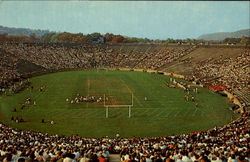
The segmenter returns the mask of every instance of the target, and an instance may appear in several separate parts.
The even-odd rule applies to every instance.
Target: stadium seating
[[[222,161],[249,161],[250,136],[249,111],[250,69],[249,65],[250,59],[250,49],[242,49],[242,53],[235,57],[219,58],[216,59],[208,58],[195,64],[192,70],[192,74],[185,76],[185,79],[199,83],[205,86],[218,84],[222,84],[229,87],[229,91],[238,97],[244,106],[245,110],[239,118],[222,127],[216,127],[210,130],[181,135],[150,138],[102,138],[98,139],[77,137],[77,136],[70,137],[19,130],[0,124],[0,161],[22,160],[33,161],[56,161],[61,159],[61,161],[86,161],[88,160],[97,161],[102,158],[108,160],[111,153],[119,153],[122,161],[179,161]],[[145,69],[166,71],[166,66],[177,61],[192,64],[192,58],[182,60],[180,59],[198,49],[198,46],[174,46],[152,45],[96,45],[74,46],[64,46],[49,44],[0,44],[0,93],[4,93],[5,88],[13,86],[13,83],[35,75],[64,70],[75,69],[112,68]]]

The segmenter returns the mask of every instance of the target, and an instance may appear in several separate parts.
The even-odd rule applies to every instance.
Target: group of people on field
[[[50,135],[45,133],[19,130],[0,124],[0,161],[6,162],[17,161],[50,161],[77,162],[92,161],[96,162],[101,161],[108,161],[111,153],[119,153],[122,162],[160,162],[164,161],[169,162],[246,162],[250,160],[249,156],[250,144],[250,134],[249,111],[246,111],[237,119],[221,127],[217,127],[207,131],[195,132],[187,134],[150,138],[120,138],[122,137],[112,138],[104,137],[99,139],[74,136],[69,137],[57,135]],[[106,68],[130,68],[153,69],[157,70],[189,53],[197,47],[191,46],[177,48],[161,47],[153,46],[144,48],[140,47],[94,46],[83,46],[69,47],[49,45],[23,44],[0,44],[0,95],[5,93],[7,88],[13,87],[16,82],[21,82],[26,73],[20,70],[19,62],[23,60],[39,66],[48,71],[54,70],[77,69]],[[235,89],[241,91],[245,88],[247,93],[250,89],[249,76],[250,49],[246,49],[240,56],[227,58],[220,57],[216,59],[212,58],[196,63],[192,72],[192,77],[188,78],[204,85],[219,84],[223,84],[229,87],[229,91],[234,92]],[[83,96],[79,95],[73,99],[68,99],[68,102],[96,102],[104,99],[94,96]],[[24,120],[19,117],[13,117],[11,120],[18,122]],[[44,92],[44,87],[39,90]],[[189,100],[197,99],[188,97]],[[33,103],[28,100],[24,102]],[[14,89],[19,89],[18,85]]]
[[[78,93],[75,98],[72,99],[66,98],[66,102],[71,103],[71,104],[84,102],[88,103],[86,102],[93,103],[98,103],[103,102],[103,97],[99,96],[100,97],[92,95],[83,96]]]

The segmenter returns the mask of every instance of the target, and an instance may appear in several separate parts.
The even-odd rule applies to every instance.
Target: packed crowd
[[[52,135],[15,129],[4,125],[0,123],[0,161],[6,162],[13,161],[56,161],[71,162],[75,161],[86,162],[101,162],[108,161],[110,153],[120,153],[121,161],[126,162],[169,162],[173,161],[180,162],[207,162],[211,161],[216,162],[235,161],[242,162],[246,162],[250,160],[250,132],[249,113],[245,112],[241,117],[222,127],[216,127],[207,131],[171,136],[151,138],[120,138],[119,136],[115,138],[108,138],[108,137],[96,139],[92,138],[84,138],[76,136],[69,137],[56,135]]]
[[[4,92],[4,89],[1,88],[6,87],[7,87],[12,85],[13,81],[17,81],[21,80],[21,74],[18,74],[16,64],[17,66],[17,60],[14,56],[9,53],[8,53],[0,48],[0,55],[1,53],[0,62],[0,87],[2,92]]]
[[[249,112],[245,112],[240,118],[222,127],[206,131],[174,136],[151,138],[104,138],[96,139],[92,138],[70,137],[25,131],[14,129],[0,123],[0,161],[66,161],[108,161],[110,153],[120,153],[121,161],[128,162],[132,161],[149,162],[173,161],[180,162],[196,162],[200,161],[233,162],[250,161],[250,135]],[[19,60],[26,60],[47,70],[78,69],[105,68],[118,68],[122,67],[126,68],[157,69],[178,59],[194,50],[195,46],[166,47],[152,46],[132,46],[128,47],[120,46],[75,46],[69,47],[49,45],[19,44],[0,44],[0,93],[5,92],[5,87],[13,87],[15,81],[21,81],[23,73],[19,71],[17,65]],[[249,64],[250,58],[250,50],[247,50],[236,58],[218,59],[209,59],[196,65],[193,71],[193,76],[196,81],[206,85],[222,83],[232,90],[242,91],[243,89],[249,92],[250,86]],[[99,97],[83,96],[79,95],[73,99],[68,99],[67,102],[95,102],[103,100]],[[21,84],[14,88],[18,88],[26,86],[26,82]]]
[[[188,54],[197,48],[196,46],[174,46],[176,47],[157,45],[136,45],[130,46],[122,45],[100,45],[72,46],[66,46],[43,44],[0,44],[0,51],[1,55],[0,60],[0,86],[1,92],[2,88],[11,86],[16,81],[20,81],[24,75],[24,72],[20,72],[18,65],[19,60],[26,60],[47,70],[47,72],[55,70],[76,69],[107,68],[128,68],[132,69],[136,68],[145,69],[152,69],[156,70],[164,68],[164,66]],[[235,58],[225,58],[214,59],[210,58],[195,65],[192,76],[192,78],[205,85],[218,84],[223,84],[230,88],[232,92],[243,91],[249,91],[250,87],[249,86],[249,72],[250,50],[246,49],[241,55]]]
[[[195,68],[193,72],[193,74],[197,79],[198,77],[198,81],[204,85],[211,85],[222,84],[228,87],[228,90],[233,93],[236,97],[245,97],[247,98],[243,104],[247,106],[250,106],[250,102],[248,101],[250,97],[249,90],[250,92],[250,68],[249,64],[250,60],[250,50],[245,50],[241,55],[235,58],[218,59],[214,60],[215,59],[209,59],[198,64]],[[241,93],[245,92],[242,96],[238,96],[238,91],[243,92]]]
[[[49,71],[53,70],[72,69],[80,69],[103,68],[135,68],[152,69],[156,69],[165,65],[192,51],[195,47],[191,46],[183,47],[175,47],[141,46],[131,46],[126,47],[120,46],[72,46],[67,47],[54,45],[50,45],[20,44],[0,44],[0,51],[3,56],[1,59],[1,69],[0,86],[3,87],[9,86],[12,82],[9,80],[18,80],[22,74],[18,71],[17,62],[19,60],[26,60],[33,64],[38,65],[45,69]]]
[[[200,78],[200,81],[205,84],[223,84],[232,89],[246,87],[250,89],[250,82],[249,84],[250,78],[250,68],[249,64],[250,60],[250,50],[247,50],[239,56],[235,58],[217,59],[218,60],[209,59],[197,65],[197,66],[194,70],[194,75],[198,78]]]
[[[173,47],[152,45],[124,46],[97,46],[70,46],[68,47],[52,45],[16,44],[0,44],[0,51],[2,55],[0,65],[0,87],[8,86],[12,83],[11,80],[20,80],[22,75],[18,70],[17,64],[18,60],[27,60],[48,70],[77,69],[106,68],[130,68],[151,69],[155,70],[160,69],[166,65],[188,54],[197,48],[196,46],[181,46]],[[249,72],[250,50],[244,50],[246,51],[236,58],[216,59],[208,59],[196,65],[193,71],[193,76],[204,84],[213,84],[222,83],[233,89],[240,89],[243,87],[249,88]]]

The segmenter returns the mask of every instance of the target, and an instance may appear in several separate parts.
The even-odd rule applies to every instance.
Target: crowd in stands
[[[110,138],[106,137],[97,139],[93,138],[84,138],[76,136],[69,137],[56,135],[51,135],[43,133],[20,130],[16,129],[0,124],[0,161],[6,162],[15,161],[25,161],[29,162],[41,161],[86,162],[108,162],[110,153],[120,153],[121,161],[126,162],[175,162],[246,162],[250,160],[250,132],[249,113],[245,112],[241,117],[222,127],[216,127],[211,130],[186,134],[172,136],[149,138],[120,138],[119,136],[115,138]]]
[[[243,87],[250,88],[250,68],[249,64],[250,60],[250,50],[247,50],[239,56],[235,58],[217,59],[218,60],[209,59],[204,62],[199,63],[195,69],[194,70],[194,75],[198,78],[200,78],[200,82],[204,84],[223,84],[232,89],[236,89],[234,88],[240,89]]]
[[[216,60],[210,59],[207,60],[199,63],[195,68],[193,74],[198,80],[200,82],[204,85],[211,85],[222,84],[228,87],[228,90],[234,94],[235,91],[249,92],[250,90],[250,63],[249,65],[250,59],[250,50],[245,50],[241,55],[235,58],[217,59]],[[250,102],[246,103],[243,104],[250,106]],[[245,94],[245,95],[249,95],[250,98],[250,94],[246,93]]]
[[[98,139],[90,138],[83,138],[75,136],[69,137],[19,130],[0,124],[0,161],[8,162],[11,161],[46,161],[80,162],[89,161],[109,161],[109,153],[120,153],[121,161],[128,162],[138,161],[143,162],[158,162],[165,161],[169,162],[173,161],[180,162],[207,162],[211,161],[216,162],[241,162],[250,161],[250,134],[249,113],[247,110],[241,117],[222,127],[216,128],[206,131],[180,135],[163,137],[149,138],[102,138]],[[188,54],[197,48],[194,46],[162,47],[150,45],[148,46],[130,46],[132,47],[102,45],[74,46],[68,46],[25,44],[0,44],[0,93],[6,92],[5,87],[14,87],[14,82],[22,80],[23,73],[18,70],[17,64],[18,60],[26,60],[45,69],[49,72],[54,70],[75,69],[110,68],[131,68],[152,69],[156,70]],[[198,63],[193,71],[193,79],[205,85],[218,84],[225,84],[232,92],[244,90],[249,92],[250,88],[250,68],[249,64],[250,60],[250,50],[246,49],[244,53],[235,58],[217,59],[208,59],[202,62]],[[78,96],[72,101],[74,102],[84,100],[84,96]],[[17,89],[21,87],[26,86],[26,82],[21,82]]]
[[[140,45],[136,46],[104,45],[68,46],[64,46],[44,44],[0,44],[0,51],[2,55],[0,62],[0,88],[7,87],[14,83],[12,82],[21,80],[23,74],[18,71],[17,64],[18,60],[26,60],[48,70],[48,71],[68,69],[80,69],[103,68],[128,68],[132,69],[136,68],[157,70],[174,61],[188,54],[197,48],[196,46],[177,46],[175,47],[155,45]],[[224,84],[233,90],[250,89],[249,79],[250,80],[249,73],[250,69],[249,65],[250,57],[250,50],[246,49],[241,55],[235,58],[223,58],[215,59],[209,58],[196,64],[192,74],[195,79],[205,85],[218,84]]]
[[[0,48],[0,55],[1,53],[0,62],[0,88],[7,87],[11,86],[13,83],[13,81],[17,81],[21,79],[21,73],[20,75],[17,71],[16,64],[17,66],[17,58],[16,58],[12,55],[4,50]],[[4,91],[4,88],[3,90],[0,91]]]
[[[167,64],[170,63],[191,52],[197,47],[195,46],[190,46],[192,47],[187,46],[176,48],[162,48],[158,51],[154,52],[151,52],[145,55],[143,61],[139,60],[139,65],[135,67],[138,67],[136,68],[149,69],[153,69],[155,70],[162,67]]]
[[[18,44],[1,44],[0,47],[3,58],[1,58],[1,71],[0,86],[3,87],[9,86],[10,82],[8,81],[12,79],[19,79],[22,74],[17,71],[16,62],[18,60],[26,60],[30,62],[40,66],[48,70],[75,69],[107,68],[121,68],[119,67],[130,68],[157,69],[167,63],[169,63],[188,53],[192,51],[196,47],[183,47],[173,48],[153,46],[126,47],[100,46],[70,46],[68,47],[52,45]]]

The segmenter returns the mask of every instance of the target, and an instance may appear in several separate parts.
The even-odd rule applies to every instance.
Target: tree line
[[[111,33],[102,34],[98,33],[93,33],[85,35],[81,33],[73,34],[75,33],[62,32],[64,33],[48,33],[41,36],[37,36],[37,35],[33,33],[28,36],[24,35],[16,35],[0,34],[0,42],[23,43],[37,43],[35,42],[44,43],[78,43],[82,44],[101,43],[147,43],[168,44],[188,44],[192,45],[199,44],[233,44],[250,45],[250,37],[246,37],[244,36],[240,38],[227,38],[222,41],[212,41],[193,39],[189,38],[185,39],[178,39],[168,38],[164,40],[157,39],[155,40],[150,39],[146,38],[128,37],[120,35],[116,35]]]

